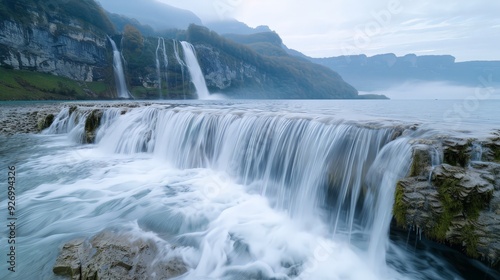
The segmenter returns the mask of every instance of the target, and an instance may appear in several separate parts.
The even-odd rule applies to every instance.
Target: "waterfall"
[[[121,54],[116,45],[114,41],[108,36],[108,38],[112,46],[113,50],[113,66],[115,78],[115,81],[116,85],[118,94],[118,98],[121,98],[126,99],[131,98],[131,96],[127,88],[125,78]]]
[[[162,99],[162,82],[160,65],[160,61],[158,56],[158,52],[160,48],[161,44],[161,41],[159,37],[157,47],[155,53],[156,62],[156,66],[158,81],[159,99]]]
[[[274,207],[285,210],[293,217],[305,222],[314,220],[323,209],[328,209],[327,214],[333,235],[344,235],[351,239],[354,231],[373,237],[372,250],[383,251],[383,244],[374,244],[387,237],[394,187],[397,180],[406,174],[412,151],[406,137],[391,142],[394,128],[373,129],[346,123],[324,123],[307,119],[296,119],[270,114],[221,114],[217,112],[199,112],[175,109],[165,110],[153,107],[134,110],[119,117],[114,126],[103,133],[100,147],[108,151],[127,154],[143,152],[151,153],[159,158],[167,160],[179,168],[210,168],[226,172],[245,185],[256,185],[256,190],[262,195],[270,198]],[[370,218],[359,223],[362,206],[378,210],[365,211]],[[366,200],[360,198],[367,194]]]
[[[168,89],[168,58],[164,38],[159,37],[157,47],[155,53],[156,62],[156,66],[158,81],[159,95],[159,99],[163,99],[162,87],[162,83],[161,66],[158,52],[159,52],[160,49],[162,51],[163,59],[163,65],[165,73],[165,80],[167,91]]]
[[[78,141],[86,133],[84,126],[90,111],[101,110],[99,125],[96,131],[95,143],[80,151],[77,160],[89,167],[95,166],[85,162],[89,156],[98,161],[106,170],[83,176],[70,187],[53,186],[55,193],[65,199],[72,196],[62,192],[78,192],[98,181],[97,192],[107,193],[102,201],[89,190],[85,190],[88,200],[65,205],[69,211],[88,211],[81,216],[88,217],[87,224],[103,223],[111,216],[119,224],[132,220],[143,230],[164,236],[178,248],[178,252],[191,268],[181,279],[197,279],[203,277],[214,279],[340,279],[404,279],[419,275],[431,279],[441,272],[419,270],[426,261],[416,262],[417,256],[408,256],[389,235],[395,189],[398,180],[408,175],[414,150],[418,148],[421,131],[402,130],[401,126],[390,123],[364,123],[343,121],[330,116],[229,106],[203,106],[150,104],[133,108],[85,107],[63,109],[44,134],[68,134],[71,139]],[[433,164],[441,157],[437,152]],[[410,259],[417,265],[405,264]],[[95,215],[95,203],[100,210]],[[38,193],[46,194],[43,187]],[[86,207],[78,207],[82,202]]]
[[[184,100],[186,96],[185,94],[184,83],[185,83],[184,76],[184,68],[186,65],[182,60],[180,57],[179,52],[178,43],[174,38],[173,43],[174,55],[177,61],[177,62],[181,69],[181,70],[183,93]]]
[[[168,91],[168,59],[165,42],[164,38],[161,38],[162,42],[163,58],[165,73],[165,75],[166,87]]]
[[[197,95],[198,95],[198,99],[205,99],[209,98],[210,94],[207,88],[204,76],[201,69],[196,56],[194,46],[186,41],[182,41],[181,44],[184,52],[184,56],[186,63],[188,69],[191,77],[191,81],[195,87]]]

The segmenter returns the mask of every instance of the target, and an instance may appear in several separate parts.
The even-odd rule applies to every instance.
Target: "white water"
[[[185,97],[185,90],[184,85],[185,81],[184,74],[184,67],[186,67],[186,65],[182,60],[180,57],[179,52],[178,41],[174,39],[173,38],[173,43],[174,55],[180,67],[181,71],[182,81],[183,91],[184,99]]]
[[[121,54],[116,45],[114,41],[109,37],[108,38],[112,46],[113,52],[113,66],[115,78],[115,83],[117,88],[117,92],[118,98],[122,98],[126,99],[131,98],[131,96],[128,90],[126,83],[123,66],[122,58]]]
[[[184,53],[184,58],[191,77],[191,81],[195,87],[197,95],[198,95],[198,99],[207,99],[211,96],[207,88],[204,76],[201,69],[197,59],[195,50],[193,45],[187,42],[183,41],[181,43]]]
[[[21,226],[19,256],[20,279],[51,278],[51,267],[61,244],[75,237],[88,237],[110,226],[146,238],[157,238],[165,248],[176,247],[167,254],[181,257],[189,267],[183,279],[461,279],[432,254],[420,259],[405,251],[389,240],[388,231],[395,182],[407,172],[411,151],[411,140],[416,132],[408,131],[404,136],[392,141],[395,125],[346,122],[325,114],[284,112],[273,107],[254,109],[235,107],[154,105],[123,110],[115,108],[106,109],[94,145],[78,145],[81,138],[72,136],[82,134],[85,117],[91,109],[80,108],[69,115],[69,109],[63,109],[45,135],[29,138],[25,149],[17,150],[15,157],[26,158],[18,166],[24,189],[19,196]],[[0,278],[5,279],[5,271],[0,271]],[[430,267],[423,272],[420,267]]]
[[[165,78],[166,88],[168,91],[168,58],[164,38],[159,37],[157,47],[155,52],[156,62],[157,75],[158,79],[159,99],[163,99],[162,84],[161,65],[160,61],[159,54],[158,54],[161,49],[163,57],[163,65],[165,74]]]
[[[158,54],[161,45],[161,41],[159,37],[158,39],[158,44],[155,53],[156,61],[155,59],[158,81],[159,99],[163,99],[162,92],[162,82],[161,73],[160,62]]]

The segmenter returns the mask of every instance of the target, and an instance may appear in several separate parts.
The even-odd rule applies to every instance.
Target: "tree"
[[[138,29],[131,25],[127,24],[124,28],[123,39],[124,39],[123,44],[124,49],[130,52],[130,53],[134,53],[136,54],[140,53],[144,45],[144,39],[142,34]]]

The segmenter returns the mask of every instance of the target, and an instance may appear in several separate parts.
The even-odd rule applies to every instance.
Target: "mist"
[[[496,99],[500,99],[500,86],[492,87],[488,85],[483,85],[478,82],[478,86],[474,87],[458,85],[445,82],[419,82],[415,81],[413,82],[409,82],[383,90],[369,91],[360,91],[359,94],[379,94],[384,95],[392,99],[404,100],[425,99],[447,99],[451,100],[455,99],[465,99],[474,98],[479,100]]]
[[[173,28],[185,29],[192,23],[200,25],[203,23],[197,15],[190,11],[177,8],[155,0],[146,0],[138,1],[128,0],[124,1],[116,0],[96,0],[101,4],[103,8],[109,12],[118,14],[133,18],[144,24],[149,25],[155,29],[158,30]]]

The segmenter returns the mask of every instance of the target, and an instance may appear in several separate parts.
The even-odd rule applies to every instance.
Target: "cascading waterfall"
[[[304,119],[291,119],[277,115],[231,114],[223,115],[211,112],[196,113],[177,109],[166,110],[151,107],[135,110],[119,117],[114,125],[103,132],[100,148],[110,152],[129,154],[147,152],[160,159],[165,159],[178,168],[209,168],[228,174],[241,184],[251,186],[258,193],[270,200],[273,208],[287,212],[290,217],[303,223],[305,227],[313,227],[322,215],[329,226],[328,234],[350,240],[369,239],[368,244],[357,244],[367,251],[374,270],[379,266],[383,266],[391,216],[394,187],[397,180],[406,174],[411,158],[411,146],[405,137],[392,142],[393,128],[373,129],[345,123],[325,123]]]
[[[184,56],[186,63],[188,69],[191,77],[191,81],[195,87],[197,95],[198,95],[198,99],[207,99],[211,96],[206,85],[205,79],[197,59],[195,50],[193,45],[185,41],[182,41],[181,44],[184,52]]]
[[[161,41],[159,37],[157,47],[155,53],[156,58],[155,63],[156,61],[156,66],[158,81],[159,99],[162,99],[162,82],[160,65],[160,61],[158,55],[159,50],[161,45]]]
[[[167,91],[168,89],[168,58],[164,38],[159,37],[157,47],[155,52],[156,60],[156,65],[158,81],[159,95],[159,99],[163,99],[162,86],[161,64],[160,61],[158,52],[161,50],[161,54],[163,55],[163,64],[165,75],[165,80]]]
[[[165,72],[165,75],[166,87],[168,91],[168,59],[165,42],[164,38],[161,38],[162,42],[163,60]]]
[[[95,172],[67,184],[44,185],[31,196],[39,199],[47,197],[49,203],[70,198],[70,203],[60,205],[64,227],[87,232],[102,230],[102,224],[118,227],[132,223],[138,234],[155,234],[176,247],[170,253],[183,259],[190,269],[180,279],[402,279],[417,277],[434,278],[439,275],[432,271],[421,272],[417,267],[406,266],[401,270],[391,264],[396,259],[405,263],[405,254],[394,249],[394,242],[388,239],[396,181],[407,175],[413,151],[418,143],[414,141],[417,132],[408,129],[401,137],[401,126],[347,122],[319,115],[228,108],[224,107],[211,108],[157,104],[133,108],[96,108],[103,111],[94,143],[70,158],[69,171],[76,174],[89,169]],[[44,134],[68,134],[71,140],[81,143],[84,130],[85,120],[96,107],[63,109]],[[55,230],[49,227],[44,231],[50,233]],[[32,209],[26,209],[31,213],[39,213]]]
[[[131,96],[128,90],[126,83],[123,65],[121,53],[118,49],[114,41],[108,36],[108,38],[112,46],[113,52],[113,66],[118,97],[121,98],[127,99],[131,98]]]
[[[185,100],[185,96],[186,97],[184,85],[185,81],[184,74],[184,67],[186,67],[186,65],[182,60],[180,57],[179,52],[178,41],[174,39],[173,38],[173,43],[174,55],[179,66],[180,66],[181,72],[182,85],[183,91],[183,96]]]

